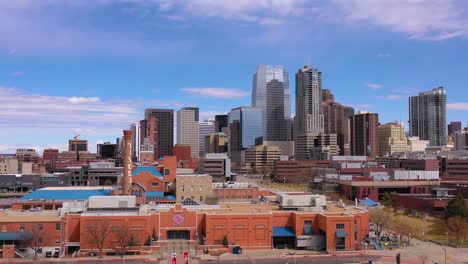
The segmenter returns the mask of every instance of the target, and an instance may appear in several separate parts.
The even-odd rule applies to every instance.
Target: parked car
[[[47,259],[48,258],[52,258],[53,254],[53,252],[51,251],[46,251],[45,255]]]
[[[55,248],[53,256],[55,258],[59,258],[60,254],[60,249],[59,248]]]

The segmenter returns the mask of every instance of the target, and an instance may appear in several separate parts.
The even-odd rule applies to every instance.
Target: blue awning
[[[148,191],[147,193],[146,191],[146,196],[149,198],[153,197],[157,197],[159,198],[164,197],[164,192],[158,191]]]
[[[360,200],[360,204],[361,203],[366,206],[369,207],[379,205],[379,203],[367,198],[366,199]]]
[[[33,236],[34,235],[30,232],[25,231],[23,232],[0,232],[0,241],[23,241],[31,239]]]
[[[273,227],[273,237],[294,237],[296,236],[294,230],[290,227]]]
[[[346,232],[343,230],[336,230],[336,237],[341,238],[345,238],[346,236]]]

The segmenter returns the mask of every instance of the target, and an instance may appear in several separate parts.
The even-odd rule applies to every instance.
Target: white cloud
[[[468,111],[468,103],[466,102],[459,102],[455,103],[448,103],[447,106],[448,109],[458,111]]]
[[[390,94],[388,95],[383,95],[375,96],[371,96],[371,98],[375,98],[388,100],[392,101],[399,100],[406,98],[407,98],[407,96],[398,94]]]
[[[107,100],[101,100],[96,97],[83,97],[75,96],[71,97],[40,95],[27,93],[15,88],[0,86],[0,127],[0,136],[11,135],[11,131],[15,131],[15,135],[31,135],[31,133],[48,135],[68,133],[72,134],[76,129],[80,129],[89,135],[118,135],[133,122],[141,118],[141,110],[132,107],[130,103]]]
[[[372,83],[368,83],[367,86],[369,88],[375,90],[381,89],[383,86],[382,84]]]
[[[448,0],[444,1],[436,0],[401,0],[385,1],[363,0],[334,0],[333,3],[338,10],[333,10],[340,14],[335,16],[342,22],[353,24],[361,24],[384,28],[394,32],[402,33],[406,34],[409,38],[415,39],[439,41],[468,35],[468,20],[463,5],[464,1],[456,1]]]
[[[231,99],[242,98],[250,95],[251,94],[247,91],[238,89],[220,88],[183,88],[181,90],[193,96],[200,97],[210,98],[214,98]]]
[[[8,53],[9,55],[13,55],[18,51],[14,48],[13,48],[9,50]]]

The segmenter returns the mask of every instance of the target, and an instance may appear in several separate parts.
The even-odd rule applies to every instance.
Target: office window
[[[25,231],[25,227],[24,224],[20,224],[20,226],[19,230],[21,231]]]
[[[344,229],[345,228],[345,224],[336,224],[336,229]]]
[[[56,223],[56,231],[62,230],[61,229],[61,224],[60,223]]]
[[[56,238],[55,241],[56,244],[60,244],[60,238]]]
[[[170,175],[170,169],[165,169],[165,172],[164,172],[166,176],[169,175]]]
[[[152,187],[156,187],[160,185],[159,184],[158,182],[152,182]]]
[[[43,230],[43,224],[38,224],[38,230],[41,231]]]

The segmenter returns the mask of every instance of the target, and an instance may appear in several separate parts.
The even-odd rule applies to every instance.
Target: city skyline
[[[0,153],[11,153],[22,147],[66,149],[68,140],[77,132],[88,141],[92,150],[97,142],[113,141],[120,135],[121,130],[142,119],[145,108],[169,108],[175,111],[187,106],[200,107],[200,120],[228,113],[232,108],[250,105],[252,74],[259,64],[283,65],[289,76],[292,95],[295,85],[293,73],[307,64],[323,72],[323,89],[330,89],[340,103],[362,110],[379,113],[380,122],[403,121],[408,131],[408,98],[442,85],[447,91],[447,123],[460,120],[465,127],[468,107],[467,77],[462,73],[467,66],[466,42],[468,18],[461,10],[466,10],[466,4],[459,1],[447,1],[442,4],[413,2],[408,9],[399,2],[391,6],[383,2],[361,4],[366,1],[352,1],[348,4],[334,2],[309,5],[301,1],[288,1],[271,3],[267,1],[251,4],[241,1],[233,1],[221,7],[214,2],[194,1],[192,5],[182,6],[179,1],[150,3],[145,1],[92,3],[7,1],[0,3],[0,32],[9,37],[0,39],[0,132]],[[322,16],[308,20],[314,27],[313,31],[298,23],[318,11]],[[329,14],[333,11],[343,14],[342,18],[332,19]],[[400,16],[406,9],[412,10],[419,15]],[[295,112],[294,100],[291,96],[291,113]],[[22,25],[10,30],[9,24]],[[391,21],[392,16],[399,17],[398,22]],[[121,22],[118,28],[112,25],[117,21]],[[217,67],[221,62],[228,67]],[[183,78],[176,78],[183,71]]]

